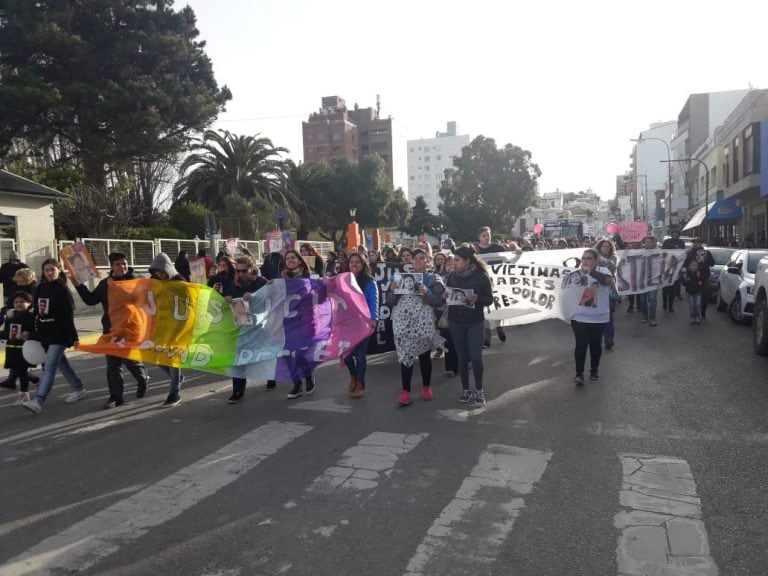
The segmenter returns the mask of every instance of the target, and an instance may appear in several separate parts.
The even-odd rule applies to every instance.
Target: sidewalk
[[[102,333],[101,316],[102,312],[100,307],[90,307],[97,313],[75,315],[75,323],[81,344],[91,344],[96,342]],[[5,361],[5,348],[3,345],[0,349],[0,370]],[[74,349],[70,349],[66,352],[68,357],[73,357],[82,354],[86,352],[79,352]]]

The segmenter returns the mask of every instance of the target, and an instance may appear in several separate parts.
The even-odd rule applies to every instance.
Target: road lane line
[[[340,489],[361,490],[370,490],[376,488],[382,476],[389,475],[400,457],[409,452],[428,436],[428,433],[416,434],[405,434],[374,432],[361,440],[358,444],[345,451],[336,465],[328,468],[306,488],[308,492],[329,493]]]
[[[155,527],[175,518],[202,500],[214,494],[257,466],[269,456],[274,454],[297,438],[310,431],[312,427],[292,422],[270,422],[242,436],[236,440],[166,478],[46,539],[0,567],[0,573],[18,576],[47,575],[60,571],[75,573],[88,569],[104,558],[118,551],[123,545],[139,538]]]
[[[444,509],[429,529],[407,566],[406,576],[484,573],[488,566],[496,557],[525,504],[523,496],[530,493],[543,474],[553,453],[495,444],[491,444],[480,456],[478,463],[464,480],[455,497]]]
[[[701,518],[701,502],[697,495],[695,482],[687,461],[676,458],[630,454],[620,454],[623,478],[619,502],[625,509],[615,516],[615,526],[620,532],[616,551],[619,576],[643,576],[647,575],[680,576],[695,574],[699,576],[718,576],[718,569],[710,555],[707,533]]]

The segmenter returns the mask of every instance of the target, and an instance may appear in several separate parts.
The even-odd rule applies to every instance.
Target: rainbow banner
[[[243,378],[291,381],[309,376],[318,365],[330,360],[341,360],[372,332],[370,314],[365,299],[352,274],[345,273],[331,279],[311,280],[298,279],[276,280],[251,295],[248,322],[238,324],[230,307],[220,294],[207,286],[178,281],[138,280],[114,282],[109,285],[109,312],[113,329],[95,344],[78,346],[79,350],[127,358],[153,364],[188,368]]]

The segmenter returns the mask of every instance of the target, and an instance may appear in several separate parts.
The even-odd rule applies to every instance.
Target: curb
[[[96,334],[91,334],[87,336],[80,338],[79,342],[82,344],[92,344],[96,343],[102,334],[98,333]],[[81,352],[73,348],[67,350],[67,357],[74,357],[85,354],[90,354],[90,352]],[[5,361],[5,349],[4,347],[0,349],[0,364],[4,365]]]

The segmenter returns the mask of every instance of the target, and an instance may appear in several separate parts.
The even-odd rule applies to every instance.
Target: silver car
[[[717,294],[717,309],[723,311],[727,309],[732,320],[736,323],[745,323],[751,318],[754,308],[754,277],[758,263],[764,256],[768,255],[768,250],[739,249],[735,251],[720,273]]]

